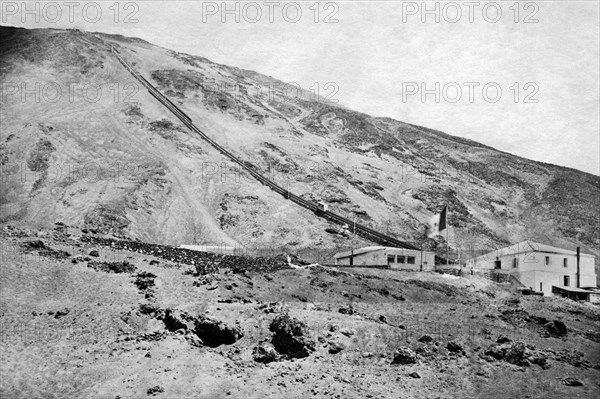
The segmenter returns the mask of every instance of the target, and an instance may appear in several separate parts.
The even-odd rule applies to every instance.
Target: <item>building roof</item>
[[[552,286],[552,289],[558,291],[564,291],[576,293],[581,293],[588,294],[592,293],[591,291],[584,289],[573,287],[569,287],[561,286],[563,287],[556,286]]]
[[[492,251],[484,255],[478,256],[481,257],[492,258],[508,255],[515,255],[525,253],[538,252],[542,253],[557,254],[570,255],[575,256],[577,251],[573,251],[544,244],[537,243],[526,239],[525,241]],[[583,257],[594,257],[594,255],[582,253],[579,254]]]
[[[352,255],[354,256],[367,253],[377,251],[388,249],[400,250],[409,251],[421,251],[419,250],[411,249],[394,247],[378,246],[367,246],[369,247],[358,248],[353,250],[337,253],[333,256],[337,259],[348,257]],[[424,253],[429,251],[423,251]]]

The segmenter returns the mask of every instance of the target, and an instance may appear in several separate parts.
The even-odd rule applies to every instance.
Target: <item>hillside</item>
[[[568,397],[597,398],[600,393],[600,335],[597,328],[600,317],[598,306],[555,297],[519,296],[514,288],[477,277],[461,278],[441,274],[367,269],[342,270],[320,267],[295,269],[276,259],[248,259],[219,256],[138,242],[111,239],[59,223],[50,229],[25,229],[7,225],[0,231],[3,264],[0,270],[0,396],[8,398],[230,398],[334,398],[338,399],[389,398],[535,398],[560,399]]]
[[[422,241],[426,220],[448,203],[453,245],[486,251],[495,246],[527,239],[570,248],[581,244],[583,251],[599,254],[598,207],[600,177],[562,167],[531,161],[464,139],[387,118],[377,118],[331,104],[307,91],[270,91],[269,87],[284,87],[282,82],[258,73],[216,64],[207,59],[169,51],[141,40],[112,35],[56,30],[28,30],[2,27],[1,84],[24,84],[31,91],[39,84],[40,102],[31,94],[18,93],[3,99],[1,147],[3,189],[0,201],[1,221],[47,227],[56,221],[144,241],[170,244],[219,243],[252,247],[329,248],[365,243],[325,232],[329,223],[286,201],[244,173],[201,139],[195,137],[139,85],[101,42],[112,44],[137,70],[182,108],[206,134],[292,191],[308,199],[327,202],[333,211],[405,241]],[[443,238],[426,242],[426,247],[435,248]],[[54,102],[56,85],[62,87],[62,95]],[[103,93],[94,99],[97,86]]]

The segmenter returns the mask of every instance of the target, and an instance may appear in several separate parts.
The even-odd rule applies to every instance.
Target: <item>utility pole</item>
[[[576,278],[576,287],[579,288],[580,288],[580,248],[578,245],[576,252],[577,273]]]

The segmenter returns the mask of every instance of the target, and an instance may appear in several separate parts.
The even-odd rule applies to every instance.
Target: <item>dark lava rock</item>
[[[161,387],[157,385],[147,390],[147,395],[150,396],[154,396],[160,393],[164,392],[164,389]]]
[[[28,252],[37,251],[40,256],[52,257],[56,259],[61,260],[68,258],[72,255],[65,251],[60,250],[56,250],[46,245],[43,241],[39,240],[32,241],[26,242],[22,244],[24,251]]]
[[[309,356],[315,350],[316,344],[315,340],[310,337],[310,332],[307,325],[298,319],[292,318],[287,315],[279,315],[270,323],[270,331],[274,333],[272,340],[273,345],[278,352],[294,358],[303,358]]]
[[[104,272],[109,273],[133,273],[136,269],[136,267],[127,261],[119,262],[110,262],[90,261],[87,266],[95,270]]]
[[[28,248],[34,250],[38,250],[51,249],[45,245],[43,241],[39,240],[34,240],[36,241],[30,241],[25,243],[24,245]]]
[[[229,345],[234,343],[244,336],[243,332],[241,328],[237,326],[231,326],[221,321],[208,318],[203,315],[194,321],[196,334],[208,347],[217,347],[224,344]]]
[[[328,352],[331,354],[336,354],[340,352],[346,348],[346,345],[343,343],[339,341],[330,341],[329,344],[329,348]]]
[[[455,341],[449,341],[446,347],[450,352],[459,353],[463,353],[464,355],[464,351],[463,346]]]
[[[402,295],[395,294],[391,294],[392,297],[397,300],[401,301],[405,301],[405,297]]]
[[[252,353],[254,361],[265,364],[279,360],[280,356],[277,352],[272,344],[268,342],[260,342],[257,347],[254,348]]]
[[[504,347],[499,345],[494,344],[490,346],[489,346],[484,353],[485,355],[490,356],[496,359],[496,360],[500,360],[504,358],[507,348]]]
[[[548,334],[552,336],[557,337],[565,336],[567,333],[567,328],[565,324],[561,321],[557,320],[553,320],[553,321],[546,324],[544,326]]]
[[[165,259],[171,262],[196,266],[197,272],[201,275],[209,274],[226,267],[235,273],[255,272],[268,273],[290,268],[287,262],[287,257],[280,256],[272,258],[235,256],[218,254],[198,251],[165,245],[153,244],[129,240],[108,238],[85,235],[81,237],[81,241],[98,246],[110,247],[116,250],[120,249],[149,255]]]
[[[159,263],[159,261],[155,260],[152,260],[148,263],[153,266],[160,264]]]
[[[351,304],[345,307],[339,308],[339,313],[348,315],[352,315],[356,313],[354,309]]]
[[[422,336],[418,339],[418,342],[427,343],[432,342],[433,340],[433,338],[429,335],[426,334]]]
[[[157,305],[156,305],[148,303],[142,303],[144,304],[140,304],[139,309],[142,314],[147,315],[154,315],[161,310],[160,309]]]
[[[173,332],[182,329],[186,331],[195,329],[195,319],[186,312],[175,309],[166,309],[163,319],[164,324],[166,329]]]
[[[407,347],[399,347],[394,354],[392,364],[411,364],[416,363],[417,359],[417,354]]]
[[[68,314],[71,311],[67,308],[64,308],[64,309],[57,311],[54,316],[55,319],[58,319]]]
[[[382,315],[379,316],[379,321],[381,321],[383,323],[387,323],[387,319],[386,316]]]
[[[547,356],[543,353],[539,351],[531,351],[526,354],[527,358],[528,361],[533,364],[537,364],[538,365],[544,369],[548,369],[550,366],[547,362]]]
[[[143,291],[155,285],[154,281],[157,276],[155,274],[148,272],[143,271],[137,274],[134,283],[138,288],[139,290]]]
[[[411,377],[417,379],[421,378],[421,377],[417,372],[413,372],[408,375]]]
[[[98,250],[93,250],[89,252],[89,255],[95,257],[99,257],[100,255]]]
[[[511,341],[511,339],[504,335],[500,335],[497,339],[496,341],[499,345],[500,344],[506,343]]]
[[[518,342],[511,346],[506,352],[504,358],[508,362],[516,365],[523,366],[528,365],[524,362],[526,349],[524,343]]]
[[[579,380],[575,378],[571,377],[567,377],[563,379],[562,378],[562,383],[567,386],[583,386],[583,383]]]

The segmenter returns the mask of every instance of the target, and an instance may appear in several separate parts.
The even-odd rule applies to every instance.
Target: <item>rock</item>
[[[283,313],[286,309],[285,305],[280,302],[274,302],[266,304],[260,306],[260,310],[261,309],[266,313]]]
[[[411,364],[416,363],[417,359],[417,354],[407,347],[399,347],[394,354],[392,364]]]
[[[351,304],[349,304],[349,305],[345,307],[339,308],[339,313],[348,315],[352,315],[356,313],[356,312]]]
[[[254,348],[252,353],[254,361],[265,364],[279,360],[281,356],[277,352],[272,344],[268,342],[260,342],[258,346]]]
[[[159,261],[155,260],[151,260],[149,263],[150,265],[155,266],[159,264]]]
[[[417,372],[413,372],[408,375],[411,377],[417,379],[421,378],[421,377]]]
[[[335,332],[339,330],[339,326],[335,324],[333,324],[329,327],[329,331],[331,332]]]
[[[64,308],[64,309],[57,311],[54,316],[55,319],[58,319],[68,314],[71,311],[67,308]]]
[[[350,337],[354,335],[357,332],[353,329],[349,329],[345,328],[340,330],[340,333],[346,336],[346,337]]]
[[[244,336],[243,332],[239,326],[230,326],[223,322],[209,318],[201,315],[198,319],[194,320],[195,330],[196,335],[209,347],[217,347],[224,344],[229,345],[234,343]]]
[[[500,360],[504,358],[506,352],[506,348],[499,345],[492,344],[484,353],[484,355],[489,356],[497,360]]]
[[[553,321],[546,324],[544,326],[546,330],[551,336],[558,337],[565,336],[567,333],[567,328],[565,324],[561,321],[557,320],[553,320]]]
[[[155,285],[155,281],[154,281],[157,276],[155,274],[148,272],[143,271],[135,275],[136,279],[134,283],[138,288],[141,291],[147,290],[149,287],[153,287]]]
[[[340,352],[346,348],[346,345],[343,343],[339,341],[330,341],[329,344],[329,350],[328,350],[330,354],[336,354]]]
[[[511,346],[511,348],[506,351],[504,358],[507,362],[520,366],[525,366],[525,361],[524,363],[526,349],[524,343],[518,342]]]
[[[456,353],[460,353],[464,354],[464,351],[463,346],[455,341],[449,341],[446,347],[450,352]]]
[[[567,386],[583,386],[583,383],[579,380],[575,378],[571,377],[567,377],[563,379],[562,378],[562,383]]]
[[[387,323],[387,319],[386,316],[382,315],[379,316],[379,321],[381,321],[383,323]]]
[[[497,339],[496,341],[499,345],[500,344],[506,343],[511,341],[511,339],[504,335],[500,335]]]
[[[301,321],[286,315],[279,315],[270,323],[270,331],[274,333],[272,340],[273,345],[278,352],[294,358],[303,358],[308,356],[315,350],[316,342],[310,336],[310,332],[307,325]]]
[[[418,339],[418,342],[427,343],[432,342],[433,340],[433,338],[429,335],[426,334],[422,336]]]
[[[89,252],[89,256],[98,257],[100,256],[98,250],[92,250]]]
[[[547,356],[543,353],[539,351],[527,351],[526,353],[527,359],[530,363],[538,365],[544,369],[550,368],[547,362]]]
[[[160,393],[164,392],[164,389],[161,387],[157,385],[153,387],[148,389],[147,391],[147,395],[150,396],[154,396]]]
[[[157,313],[157,312],[161,310],[157,305],[149,303],[141,303],[139,307],[140,312],[145,315],[153,315]]]
[[[88,262],[87,266],[95,270],[104,272],[109,273],[133,273],[137,268],[126,260],[122,262],[110,262],[92,261]]]
[[[182,329],[185,331],[189,331],[194,330],[195,326],[195,322],[194,318],[185,312],[175,309],[166,309],[163,319],[164,324],[166,329],[173,332]]]

